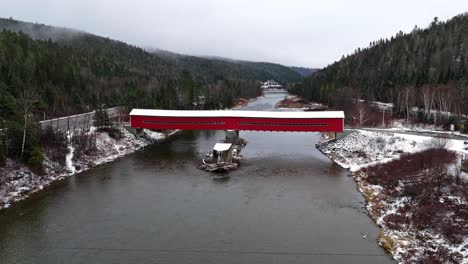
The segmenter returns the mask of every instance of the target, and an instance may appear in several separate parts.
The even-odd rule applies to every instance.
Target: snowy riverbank
[[[390,133],[386,131],[378,132],[361,130],[357,130],[342,139],[335,141],[325,142],[318,145],[321,151],[335,162],[344,168],[348,169],[353,173],[365,167],[371,166],[376,164],[383,163],[399,158],[402,154],[419,152],[433,146],[432,137],[406,134],[400,133]],[[446,147],[451,150],[461,153],[465,152],[463,149],[464,145],[462,140],[452,140],[447,141]]]
[[[96,145],[94,150],[88,154],[79,157],[75,156],[75,149],[70,142],[68,145],[68,153],[65,159],[65,165],[54,162],[45,154],[42,174],[36,174],[27,167],[12,160],[7,160],[6,165],[0,169],[0,210],[9,207],[14,203],[23,200],[33,194],[42,190],[54,182],[60,180],[102,164],[113,161],[120,157],[130,154],[156,141],[163,140],[166,136],[162,133],[146,130],[145,129],[142,137],[137,137],[129,132],[125,128],[120,127],[121,138],[117,139],[110,137],[107,132],[97,132],[92,128],[90,133],[95,133],[95,139]],[[71,133],[66,133],[69,143],[74,135]],[[169,136],[177,132],[173,131]]]
[[[435,141],[430,137],[401,134],[392,134],[358,130],[343,138],[336,141],[329,141],[318,144],[318,148],[333,161],[352,172],[359,190],[366,199],[368,212],[381,229],[379,244],[394,256],[396,260],[402,263],[417,263],[427,261],[431,263],[444,259],[450,263],[468,263],[468,229],[464,228],[468,211],[468,177],[463,173],[459,173],[456,180],[456,164],[449,164],[444,167],[444,178],[438,182],[431,182],[434,177],[434,171],[431,164],[432,160],[438,161],[437,155],[431,154],[424,156],[423,152],[427,152],[434,148]],[[454,156],[458,158],[463,152],[463,140],[450,140],[445,142],[445,148],[455,152]],[[429,161],[429,165],[418,164]]]

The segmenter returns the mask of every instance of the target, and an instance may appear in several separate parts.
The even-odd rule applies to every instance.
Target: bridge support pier
[[[225,142],[228,143],[234,144],[234,145],[239,143],[239,131],[237,130],[226,130]]]

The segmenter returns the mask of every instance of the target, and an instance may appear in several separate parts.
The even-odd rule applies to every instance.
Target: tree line
[[[211,82],[202,82],[195,80],[190,70],[185,70],[141,49],[119,42],[87,35],[83,36],[74,44],[49,40],[36,40],[21,32],[18,33],[4,30],[0,32],[0,165],[9,157],[32,165],[42,163],[42,155],[44,143],[41,139],[44,133],[37,128],[36,122],[43,119],[94,110],[104,105],[108,107],[122,105],[131,108],[200,109],[222,109],[232,107],[235,99],[256,97],[261,94],[260,84],[252,79],[243,79],[241,75],[236,79],[218,79]]]
[[[190,71],[193,75],[195,80],[202,83],[212,83],[218,80],[226,79],[265,80],[273,79],[282,83],[297,82],[302,80],[302,75],[298,71],[303,70],[303,68],[295,67],[288,67],[278,64],[262,62],[254,62],[235,60],[220,58],[207,58],[184,55],[159,50],[154,52],[154,54],[182,68]]]
[[[340,61],[334,63],[308,77],[302,82],[291,86],[291,92],[302,96],[311,101],[318,101],[339,108],[346,104],[351,99],[363,99],[367,101],[379,101],[393,103],[395,112],[407,118],[417,118],[422,121],[439,123],[447,119],[454,114],[458,119],[464,114],[468,113],[468,14],[464,13],[444,22],[440,22],[436,17],[425,30],[415,26],[412,32],[405,34],[401,31],[389,39],[381,39],[370,43],[368,47],[362,49],[358,48],[353,54],[342,57]]]

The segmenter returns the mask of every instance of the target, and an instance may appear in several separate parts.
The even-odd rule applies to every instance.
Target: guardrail
[[[38,122],[41,128],[44,129],[50,126],[56,129],[64,131],[77,128],[84,128],[92,126],[92,124],[94,119],[95,111],[90,112],[68,116],[61,117],[42,121]],[[106,110],[110,118],[120,117],[124,111],[124,106],[119,106],[106,109]]]

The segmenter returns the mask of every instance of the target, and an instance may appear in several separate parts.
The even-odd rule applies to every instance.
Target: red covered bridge
[[[166,130],[180,129],[183,130],[232,130],[271,131],[324,132],[332,132],[339,133],[343,132],[344,126],[344,111],[320,111],[312,112],[290,111],[286,112],[276,111],[248,111],[226,110],[161,110],[139,109],[133,109],[130,114],[130,123],[132,128],[140,128]]]

